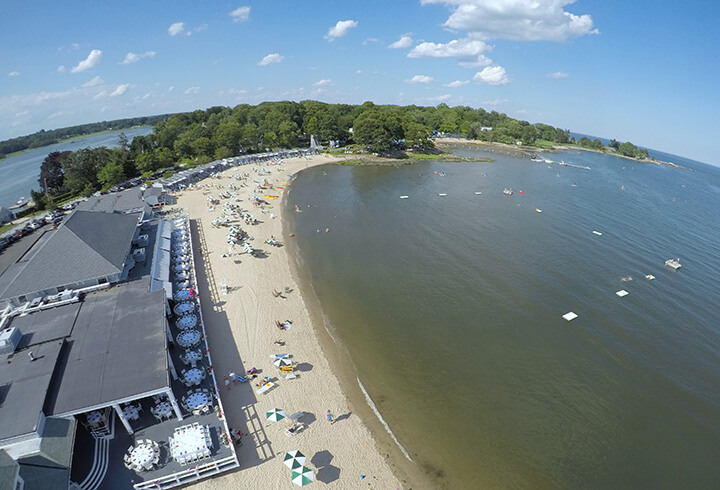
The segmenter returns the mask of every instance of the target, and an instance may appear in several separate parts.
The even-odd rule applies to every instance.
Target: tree
[[[34,204],[34,210],[42,210],[47,208],[48,200],[46,194],[31,189],[30,192],[31,198]]]
[[[367,146],[372,151],[380,153],[389,151],[398,140],[402,139],[404,135],[400,116],[391,111],[378,109],[374,109],[362,113],[356,119],[353,128],[353,133],[356,141]]]
[[[620,146],[620,142],[614,139],[612,139],[609,146],[616,150],[616,151],[618,150]]]
[[[107,190],[125,181],[126,178],[122,164],[115,160],[111,160],[98,172],[97,177],[98,181],[102,184],[102,190]]]
[[[46,193],[57,193],[61,191],[64,181],[63,162],[73,153],[70,151],[65,151],[61,152],[52,152],[46,157],[41,165],[40,174],[38,181],[43,192]]]
[[[535,143],[538,138],[539,132],[535,126],[529,125],[523,127],[521,134],[521,140],[524,145],[531,145]]]
[[[405,143],[407,148],[416,148],[422,150],[432,149],[436,146],[429,137],[430,132],[428,128],[423,125],[411,120],[406,122],[404,128]]]
[[[105,147],[101,147],[90,149],[81,149],[73,153],[64,161],[63,165],[65,182],[69,188],[71,192],[89,195],[100,189],[100,184],[98,180],[98,172],[109,162],[110,151]]]

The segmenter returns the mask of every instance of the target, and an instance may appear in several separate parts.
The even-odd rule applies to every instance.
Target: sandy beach
[[[283,228],[281,200],[286,186],[290,185],[292,175],[305,168],[336,161],[326,154],[311,157],[288,159],[277,165],[265,165],[268,174],[261,173],[262,165],[235,167],[179,193],[177,206],[189,215],[194,240],[199,292],[214,369],[230,426],[245,433],[242,446],[238,446],[240,470],[196,483],[195,488],[293,488],[290,469],[281,462],[287,450],[301,450],[307,458],[305,465],[315,471],[315,487],[391,489],[406,487],[392,470],[387,451],[380,447],[346,395],[322,347],[318,326],[312,324],[311,315],[294,277],[285,246],[272,246],[263,242],[273,237],[284,245]],[[231,254],[226,238],[228,227],[214,225],[212,220],[223,214],[222,205],[230,201],[249,212],[259,223],[252,225],[237,223],[251,238],[258,257],[244,254],[238,245]],[[287,415],[302,411],[305,428],[293,436],[285,432],[292,422],[288,419],[273,422],[266,419],[266,412],[275,408],[283,409]],[[270,356],[288,352],[295,364],[296,379],[282,379]],[[223,387],[223,377],[232,372],[243,375],[253,367],[261,371],[259,378]],[[257,381],[267,374],[276,386],[265,393],[257,394]],[[250,198],[252,194],[274,196],[263,209],[252,205]],[[278,329],[276,321],[292,320],[290,330]],[[258,189],[255,184],[265,180],[275,189]],[[208,197],[220,200],[220,205],[209,206]],[[235,193],[232,198],[220,198],[222,192]],[[326,418],[329,409],[334,417],[332,425]]]

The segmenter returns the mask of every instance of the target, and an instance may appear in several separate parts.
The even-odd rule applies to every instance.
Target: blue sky
[[[400,0],[360,2],[273,0],[199,2],[186,0],[147,2],[61,2],[0,0],[0,139],[87,122],[275,100],[312,100],[358,104],[370,99],[378,104],[465,105],[499,111],[532,122],[543,122],[582,133],[617,139],[719,165],[715,143],[720,130],[720,67],[719,4],[711,1],[681,1],[455,0]]]

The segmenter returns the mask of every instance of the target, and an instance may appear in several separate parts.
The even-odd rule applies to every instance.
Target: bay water
[[[333,336],[341,340],[353,369],[402,447],[435,488],[716,488],[720,477],[720,168],[673,157],[684,169],[640,163],[602,154],[570,151],[545,156],[571,165],[537,163],[509,154],[457,148],[460,156],[494,158],[495,162],[427,162],[397,166],[324,166],[307,169],[296,176],[285,198],[299,266],[314,291]],[[673,271],[663,264],[669,258],[680,258],[681,268]],[[571,322],[561,317],[571,310],[579,316]]]
[[[22,197],[30,198],[30,190],[40,190],[39,180],[41,163],[51,152],[74,151],[84,148],[94,148],[102,146],[112,148],[118,145],[120,133],[124,133],[130,142],[136,136],[143,136],[152,132],[153,126],[142,127],[104,133],[71,140],[63,141],[55,144],[28,150],[4,159],[0,161],[0,206],[8,207],[12,205]]]

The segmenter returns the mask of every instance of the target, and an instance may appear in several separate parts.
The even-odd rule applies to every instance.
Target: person
[[[335,421],[333,416],[330,410],[328,410],[327,413],[327,420],[330,424],[334,424]]]
[[[236,373],[232,372],[229,374],[229,378],[232,380],[233,384],[237,384],[237,378]]]
[[[285,330],[285,328],[284,324],[277,320],[276,321],[276,326],[281,330]]]
[[[224,383],[228,390],[230,390],[230,381],[228,375],[224,376]]]
[[[257,374],[258,372],[257,368],[254,367],[252,368],[248,371],[248,374]]]

